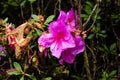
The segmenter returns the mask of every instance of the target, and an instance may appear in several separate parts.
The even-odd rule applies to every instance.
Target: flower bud
[[[44,22],[44,17],[42,15],[38,15],[39,18],[41,22]]]
[[[36,22],[35,25],[36,23],[36,27],[44,31],[44,30],[40,23]]]

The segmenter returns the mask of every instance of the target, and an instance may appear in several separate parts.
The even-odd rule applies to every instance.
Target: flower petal
[[[65,22],[66,17],[66,13],[64,11],[60,11],[59,17],[58,17],[57,21],[61,21]]]
[[[51,37],[53,37],[50,33],[48,34],[44,34],[41,36],[40,37],[38,40],[38,43],[39,45],[47,48],[50,47],[50,46],[53,42],[53,38]]]
[[[83,42],[81,37],[80,36],[76,36],[75,41],[76,47],[73,49],[75,50],[74,54],[78,54],[84,51],[85,43]]]
[[[72,48],[69,48],[63,51],[61,55],[62,60],[65,62],[69,63],[73,63],[74,59],[76,56],[78,54],[84,51],[85,43],[83,42],[81,37],[80,36],[76,36],[75,41],[76,46]]]
[[[50,23],[49,26],[49,32],[54,35],[56,35],[63,32],[66,32],[67,28],[64,22],[58,21],[54,21]]]
[[[53,56],[59,59],[61,55],[62,50],[63,51],[60,46],[59,43],[55,42],[51,45],[50,49],[52,53]]]
[[[72,64],[70,63],[73,63],[76,56],[77,55],[71,54],[72,53],[68,50],[67,50],[63,52],[61,56],[63,57],[61,57],[64,63],[65,62]]]
[[[71,22],[74,20],[74,12],[72,8],[71,10],[67,12],[66,22],[70,23]]]

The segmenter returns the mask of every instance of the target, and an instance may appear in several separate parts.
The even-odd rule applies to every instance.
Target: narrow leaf
[[[22,71],[22,69],[19,63],[15,62],[14,61],[14,66],[18,71]]]
[[[24,80],[24,76],[23,75],[20,79],[20,80]]]
[[[51,15],[46,19],[45,24],[47,24],[53,20],[55,16],[53,15]]]
[[[12,70],[7,70],[7,74],[12,75],[20,75],[20,72],[19,71],[15,69],[10,69]]]
[[[51,77],[47,77],[43,80],[52,80],[52,78]]]
[[[92,39],[94,36],[94,34],[90,34],[88,37],[88,39]]]
[[[40,21],[38,16],[34,14],[32,14],[31,17],[36,21]]]
[[[32,76],[33,75],[26,74],[26,77],[27,75],[30,79],[34,80],[37,80],[36,77]]]
[[[110,51],[114,50],[116,48],[116,44],[114,42],[110,47]]]
[[[114,70],[110,72],[109,75],[110,76],[112,77],[113,76],[118,72],[115,70]]]
[[[42,33],[42,31],[38,29],[36,29],[36,32],[39,37]]]
[[[31,4],[37,0],[28,0]]]

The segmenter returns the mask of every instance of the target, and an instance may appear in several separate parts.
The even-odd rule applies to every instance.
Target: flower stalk
[[[90,70],[89,66],[89,62],[86,50],[86,46],[84,52],[84,66],[86,70],[88,80],[92,80]]]

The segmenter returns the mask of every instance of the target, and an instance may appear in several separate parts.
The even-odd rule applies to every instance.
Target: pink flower
[[[74,59],[75,59],[76,55],[84,51],[84,49],[85,43],[83,42],[81,37],[80,36],[76,36],[75,39],[75,44],[76,46],[72,48],[69,48],[63,51],[61,55],[61,59],[63,62],[72,63],[73,63]],[[62,65],[62,62],[61,63]]]
[[[52,55],[56,57],[56,58],[60,58],[61,54],[65,49],[75,47],[75,43],[73,37],[70,32],[67,28],[65,24],[63,22],[59,21],[53,21],[55,22],[51,22],[49,25],[49,32],[51,32],[47,34],[43,34],[38,40],[38,42],[39,46],[43,46],[47,48],[50,47],[50,49],[52,53]]]
[[[85,43],[83,42],[81,37],[77,35],[73,35],[70,33],[74,33],[77,34],[74,32],[78,31],[76,29],[77,27],[75,22],[78,22],[78,16],[79,15],[74,15],[74,13],[73,9],[72,9],[66,13],[64,11],[60,11],[60,14],[57,20],[58,21],[54,21],[49,24],[49,28],[48,29],[49,33],[44,34],[38,39],[39,49],[42,52],[45,48],[49,48],[49,46],[52,53],[52,55],[59,59],[60,59],[60,64],[64,63],[62,62],[73,63],[74,59],[75,59],[76,55],[84,51],[84,49]],[[76,19],[75,21],[74,16],[76,17]]]

